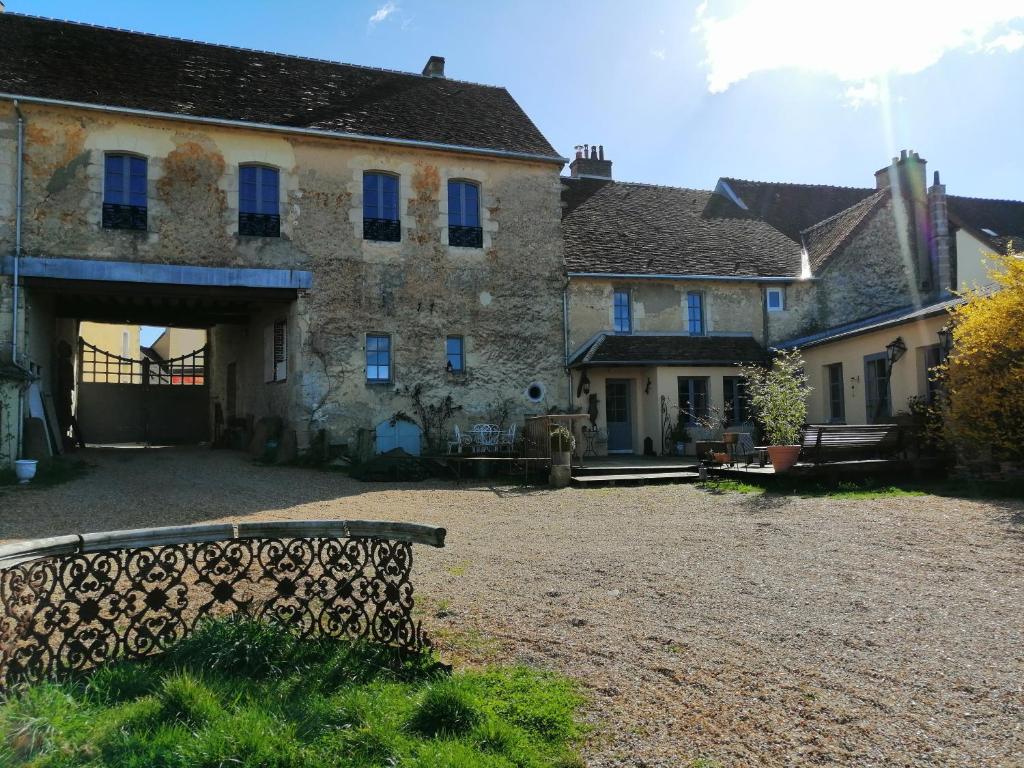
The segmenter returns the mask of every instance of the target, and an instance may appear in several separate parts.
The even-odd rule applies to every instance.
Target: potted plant
[[[726,422],[719,407],[710,405],[705,408],[704,412],[691,415],[691,420],[700,431],[702,439],[695,441],[697,459],[714,461],[718,463],[725,463],[728,459],[724,437],[724,431]]]
[[[550,436],[550,443],[552,458],[552,464],[560,466],[569,466],[571,463],[571,455],[576,446],[575,438],[570,430],[564,426],[559,426],[552,429]]]
[[[691,439],[686,424],[686,415],[680,412],[668,435],[668,444],[673,447],[677,456],[684,456],[686,444]]]
[[[16,476],[20,484],[28,484],[35,476],[37,471],[38,461],[29,459],[20,459],[15,461],[15,470]]]
[[[768,445],[768,453],[775,471],[780,473],[788,471],[797,461],[800,451],[800,432],[806,422],[807,410],[806,399],[809,389],[803,368],[805,363],[797,350],[789,351],[776,351],[771,365],[767,367],[755,366],[741,367],[741,373],[746,380],[746,389],[751,409],[763,432],[763,436]]]

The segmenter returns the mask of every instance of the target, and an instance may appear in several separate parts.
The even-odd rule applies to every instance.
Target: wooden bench
[[[868,458],[881,458],[901,453],[904,449],[901,425],[895,424],[831,425],[808,425],[803,432],[801,459],[816,464]]]

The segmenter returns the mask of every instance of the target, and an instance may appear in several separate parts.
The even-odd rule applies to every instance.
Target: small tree
[[[810,391],[803,368],[804,362],[798,350],[784,351],[776,350],[771,366],[743,366],[740,370],[746,381],[746,390],[750,408],[768,443],[772,445],[793,445],[799,443],[801,427],[806,423],[807,409],[807,395]]]
[[[984,454],[990,448],[995,459],[1021,461],[1024,457],[1024,254],[1018,254],[1011,248],[1006,255],[990,254],[987,258],[990,265],[989,275],[997,290],[970,289],[964,292],[966,302],[951,311],[953,327],[953,345],[951,354],[943,367],[946,383],[945,427],[949,439],[959,448]]]

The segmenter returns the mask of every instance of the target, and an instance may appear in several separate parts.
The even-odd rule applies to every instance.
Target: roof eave
[[[347,140],[493,157],[508,159],[564,165],[569,162],[568,158],[534,153],[433,142],[326,130],[322,129],[296,127],[229,119],[190,115],[134,108],[57,99],[4,92],[0,92],[0,99],[27,103],[97,111],[234,128],[242,128],[298,135]]]
[[[773,275],[757,276],[735,275],[680,274],[666,273],[622,273],[600,272],[567,271],[568,278],[576,277],[614,279],[647,279],[670,280],[745,282],[783,282],[788,283],[810,281],[818,279],[813,277]]]
[[[578,362],[570,366],[574,368],[610,366],[609,367],[639,366],[694,367],[729,367],[764,362],[765,357],[759,359],[737,360],[698,359],[694,360],[677,360],[673,359],[665,360],[594,360]]]

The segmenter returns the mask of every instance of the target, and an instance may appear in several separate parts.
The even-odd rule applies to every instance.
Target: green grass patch
[[[849,500],[864,500],[884,498],[923,496],[937,491],[922,485],[896,485],[869,478],[857,481],[843,481],[836,483],[827,483],[817,480],[763,476],[746,481],[729,478],[714,478],[697,486],[708,492],[716,494],[722,493],[767,494],[780,496],[809,497],[825,497]]]
[[[326,639],[302,640],[284,629],[239,617],[206,624],[162,655],[144,660],[111,663],[83,676],[30,686],[0,703],[0,766],[22,765],[34,768],[225,768],[269,768],[415,766],[434,768],[572,768],[583,765],[574,747],[583,731],[575,715],[582,701],[574,684],[562,677],[518,665],[450,673],[430,655],[411,655],[381,646]]]

